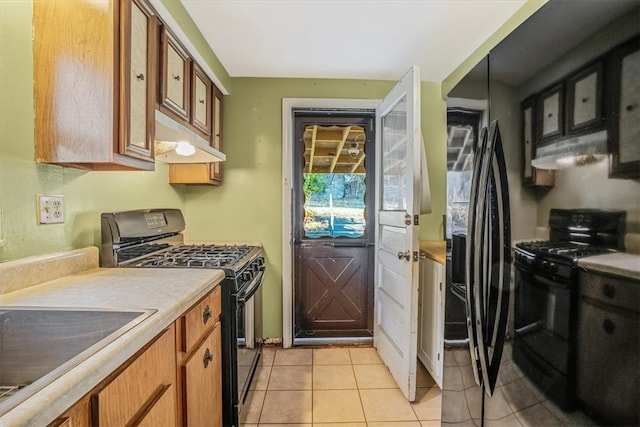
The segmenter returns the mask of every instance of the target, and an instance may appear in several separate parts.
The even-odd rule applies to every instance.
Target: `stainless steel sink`
[[[155,310],[135,310],[89,309],[38,307],[0,307],[0,416],[26,399],[151,315]]]

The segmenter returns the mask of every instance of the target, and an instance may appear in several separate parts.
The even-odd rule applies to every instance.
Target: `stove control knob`
[[[542,269],[548,271],[550,270],[550,263],[547,261],[543,261],[542,264]]]
[[[549,270],[550,271],[554,273],[558,272],[559,268],[557,264],[551,262]]]

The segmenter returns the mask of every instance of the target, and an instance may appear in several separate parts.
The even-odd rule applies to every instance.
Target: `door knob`
[[[398,252],[398,254],[397,255],[399,260],[405,259],[406,261],[410,261],[411,257],[411,254],[408,250],[404,252]]]

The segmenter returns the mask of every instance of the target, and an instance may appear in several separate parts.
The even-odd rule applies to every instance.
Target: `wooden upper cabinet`
[[[550,170],[538,169],[532,166],[531,163],[536,154],[536,138],[534,128],[536,113],[535,115],[536,103],[535,96],[531,96],[521,103],[522,138],[523,154],[522,184],[527,187],[540,186],[549,187],[554,185],[554,172]]]
[[[608,60],[607,69],[610,90],[609,103],[609,108],[611,119],[609,123],[610,136],[609,141],[609,149],[611,153],[610,177],[619,178],[636,179],[640,178],[640,118],[640,76],[638,72],[640,68],[640,37],[636,36],[615,49]]]
[[[155,107],[154,97],[155,73],[151,72],[156,63],[157,47],[155,40],[157,20],[145,0],[115,0],[98,3],[90,0],[64,1],[35,0],[33,5],[34,84],[35,104],[35,156],[37,161],[94,170],[153,170],[153,120],[149,120]],[[144,72],[144,80],[140,85],[130,74]]]
[[[189,124],[190,112],[191,107],[190,102],[191,95],[190,90],[191,64],[191,60],[187,51],[182,47],[180,43],[165,25],[162,30],[161,43],[161,49],[162,53],[161,62],[161,81],[160,110],[176,120]]]
[[[223,162],[214,162],[210,163],[171,164],[169,164],[169,183],[174,184],[213,185],[217,186],[223,183]],[[222,142],[222,136],[223,94],[216,86],[212,84],[212,104],[210,145],[219,151],[223,151]]]
[[[121,73],[124,90],[121,97],[122,133],[120,151],[130,156],[150,160],[154,158],[155,112],[157,45],[157,35],[158,23],[151,9],[144,3],[137,0],[122,3],[123,13],[130,24],[122,27],[124,39],[129,39],[131,43],[126,43],[122,50]]]
[[[597,63],[591,65],[580,71],[569,79],[567,83],[567,133],[571,134],[576,133],[581,133],[603,127],[602,88],[602,62],[598,61]]]
[[[191,123],[201,136],[207,140],[211,139],[212,124],[213,120],[212,113],[212,90],[213,84],[209,78],[194,61],[192,65],[191,108],[192,115],[191,118]]]
[[[222,152],[223,148],[222,143],[222,125],[223,103],[223,95],[221,91],[214,87],[213,96],[213,123],[212,146],[216,149]],[[210,165],[211,171],[211,183],[214,185],[221,185],[223,181],[223,162],[215,162]]]
[[[563,118],[564,108],[563,102],[564,98],[564,84],[559,84],[548,89],[539,95],[538,102],[536,107],[537,113],[536,140],[540,145],[558,136],[564,135],[564,122]]]

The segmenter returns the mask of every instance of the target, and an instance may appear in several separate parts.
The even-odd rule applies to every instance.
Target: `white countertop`
[[[578,266],[585,269],[590,270],[607,273],[619,276],[640,280],[640,255],[620,252],[581,258],[578,262]]]
[[[10,306],[35,306],[124,309],[156,309],[155,313],[51,383],[0,418],[1,427],[20,426],[44,426],[55,419],[167,327],[217,285],[225,276],[221,270],[199,269],[137,269],[97,268],[91,270],[67,276],[38,285],[0,295],[0,304]]]

